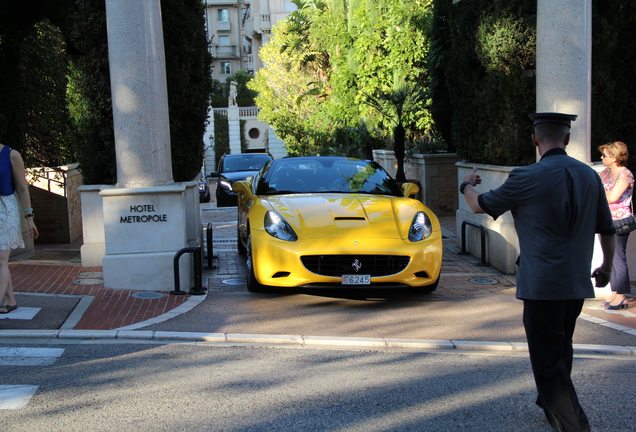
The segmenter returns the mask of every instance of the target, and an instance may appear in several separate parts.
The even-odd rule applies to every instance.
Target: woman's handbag
[[[629,215],[631,216],[618,220],[614,220],[613,222],[615,229],[617,235],[622,235],[630,233],[632,231],[636,230],[636,221],[633,215]]]

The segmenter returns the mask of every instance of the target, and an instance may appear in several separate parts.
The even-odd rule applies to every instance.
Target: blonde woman
[[[25,217],[29,226],[29,230],[33,238],[37,238],[39,234],[34,222],[27,182],[25,176],[24,163],[21,154],[0,142],[0,314],[6,314],[16,309],[17,305],[12,286],[8,262],[11,250],[24,247],[21,229],[21,217]],[[7,118],[0,113],[0,141],[7,129]],[[20,196],[23,212],[19,208],[16,193]]]
[[[615,141],[597,147],[601,154],[602,163],[606,167],[600,174],[612,216],[613,221],[632,216],[632,197],[634,186],[634,177],[632,173],[625,165],[629,157],[627,145],[620,141]],[[626,257],[626,249],[629,233],[616,235],[616,244],[610,283],[612,292],[611,296],[603,303],[607,309],[612,310],[627,308],[628,304],[625,295],[630,293],[631,289]]]

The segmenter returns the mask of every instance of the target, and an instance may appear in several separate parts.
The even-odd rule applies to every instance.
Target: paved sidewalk
[[[130,337],[130,330],[152,330],[145,333],[147,337],[165,339],[167,332],[179,340],[176,331],[189,340],[201,340],[206,333],[182,324],[171,327],[172,318],[183,316],[205,300],[206,296],[175,296],[168,293],[173,287],[161,287],[163,292],[150,292],[109,289],[104,288],[100,267],[88,268],[79,266],[79,244],[58,246],[39,245],[32,259],[9,263],[20,308],[12,313],[0,316],[0,337],[9,335],[11,330],[42,330],[59,337],[66,335],[89,335],[85,332],[71,332],[75,330],[118,330],[124,333],[108,332],[93,332],[94,337]],[[442,221],[444,233],[444,252],[443,275],[439,290],[455,298],[494,295],[514,296],[514,277],[502,274],[494,268],[481,266],[479,259],[471,256],[460,255],[453,217],[444,217]],[[241,282],[244,278],[244,260],[234,252],[236,248],[235,208],[218,209],[203,205],[202,225],[212,224],[214,234],[213,245],[218,258],[214,261],[217,269],[204,271],[204,285],[209,287],[209,296],[245,289]],[[619,344],[625,346],[636,345],[636,328],[636,302],[632,301],[632,308],[621,311],[605,311],[598,301],[587,301],[581,319],[622,334]],[[213,333],[212,340],[228,342],[237,339],[236,334],[249,333],[248,340],[259,339],[247,326],[245,332],[227,331]],[[363,343],[367,339],[371,345],[388,346],[386,341],[395,339],[378,333],[377,338],[347,339],[347,335],[336,335],[348,344]],[[308,334],[284,337],[295,342],[312,340]],[[237,281],[235,286],[224,284],[229,280]],[[503,342],[504,346],[511,348],[510,342]],[[439,339],[435,339],[433,345],[439,345]]]

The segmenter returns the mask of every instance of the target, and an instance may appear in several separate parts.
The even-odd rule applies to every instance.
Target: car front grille
[[[308,255],[300,257],[303,265],[311,272],[325,276],[334,276],[339,277],[345,274],[367,274],[373,276],[384,276],[398,273],[404,270],[410,261],[410,256],[378,255]]]

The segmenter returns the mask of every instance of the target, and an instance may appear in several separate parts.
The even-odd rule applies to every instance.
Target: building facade
[[[205,14],[206,30],[212,57],[212,78],[225,83],[230,76],[240,70],[246,70],[251,76],[263,66],[258,54],[261,47],[269,41],[272,27],[279,21],[287,17],[296,7],[290,0],[206,0],[206,10]],[[228,120],[230,141],[229,145],[231,153],[246,151],[267,151],[276,158],[283,157],[287,154],[285,147],[269,125],[257,119],[258,107],[237,107],[229,100],[228,109],[219,109]],[[215,170],[216,164],[214,146],[214,117],[211,109],[208,128],[205,135],[204,170],[206,175]],[[243,132],[247,148],[241,149],[240,120],[244,121],[245,127]]]
[[[252,74],[263,66],[258,56],[259,49],[269,41],[272,26],[289,15],[296,7],[290,0],[206,0],[206,29],[213,59],[213,78],[223,82],[231,75],[237,71],[243,69]]]

